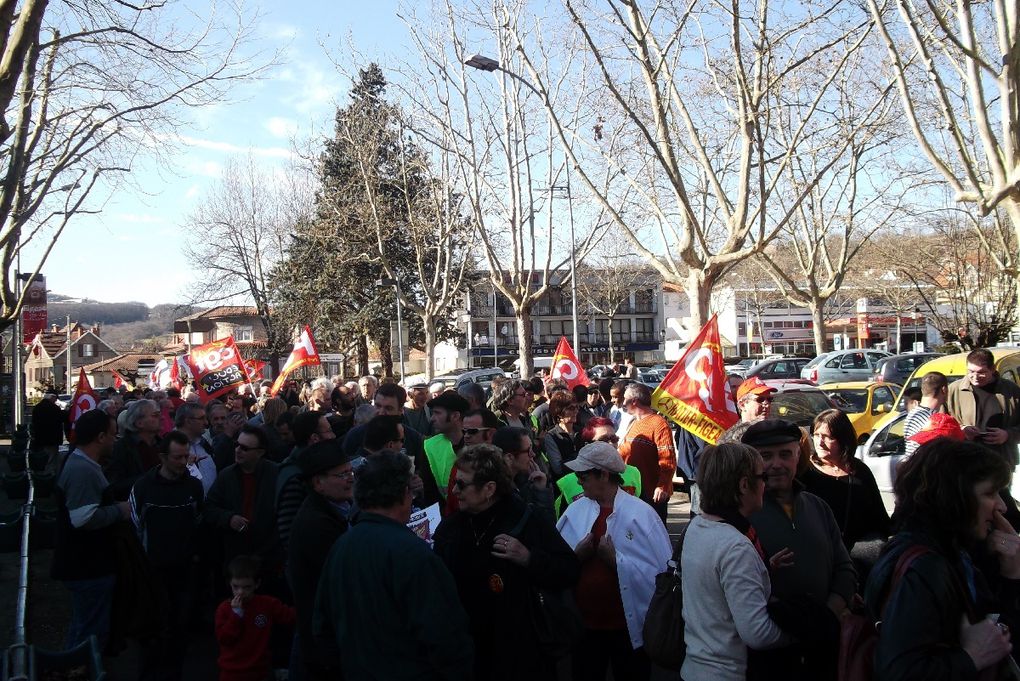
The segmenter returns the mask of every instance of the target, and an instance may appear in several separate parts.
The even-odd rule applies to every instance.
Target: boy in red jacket
[[[220,672],[219,681],[264,681],[272,677],[270,641],[273,626],[281,624],[292,628],[295,622],[295,610],[273,597],[255,594],[261,583],[258,578],[259,566],[257,559],[247,556],[237,556],[229,563],[228,570],[233,598],[222,602],[218,607],[215,618],[215,630],[220,649],[218,661]]]

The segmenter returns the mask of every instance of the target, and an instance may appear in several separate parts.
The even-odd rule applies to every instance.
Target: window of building
[[[650,318],[638,318],[634,320],[635,342],[650,342],[656,340],[654,337],[654,319]]]
[[[249,342],[253,341],[253,326],[235,326],[233,337],[236,342]]]
[[[572,339],[573,331],[572,322],[569,320],[552,320],[546,321],[544,320],[539,322],[539,333],[540,337],[539,342],[542,344],[553,344],[557,343],[562,335]]]
[[[635,311],[638,313],[651,313],[655,312],[655,300],[654,291],[650,289],[637,290],[634,295],[635,305]]]
[[[91,357],[95,356],[95,344],[89,343],[80,343],[78,346],[79,350],[78,357]]]

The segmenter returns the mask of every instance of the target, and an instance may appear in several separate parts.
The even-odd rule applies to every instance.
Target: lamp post
[[[394,288],[396,296],[397,320],[399,365],[400,369],[401,381],[405,381],[406,377],[404,362],[404,355],[402,339],[402,317],[401,292],[398,280],[391,278],[381,278],[375,282],[377,287],[385,287],[390,286]]]
[[[564,191],[568,201],[569,213],[570,243],[570,262],[572,305],[573,346],[576,353],[580,356],[576,286],[576,275],[574,221],[570,183],[570,176],[568,167],[566,185],[549,187],[553,191]],[[465,65],[483,71],[491,73],[498,70],[522,84],[539,97],[548,105],[548,97],[524,78],[513,72],[503,68],[497,60],[480,54],[474,54],[465,60]]]

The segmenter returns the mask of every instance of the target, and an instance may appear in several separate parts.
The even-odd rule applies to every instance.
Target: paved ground
[[[28,642],[49,650],[60,650],[69,618],[68,595],[62,583],[49,579],[49,572],[52,550],[35,548],[30,553],[30,584],[27,619]],[[190,641],[182,643],[181,653],[185,659],[184,678],[190,681],[216,681],[216,645],[212,637],[211,615],[193,630]],[[0,553],[0,647],[5,648],[12,643],[17,594],[19,555],[16,551]],[[108,658],[104,661],[109,681],[133,681],[136,677],[138,654],[136,645],[115,658]],[[687,495],[677,492],[669,505],[668,526],[671,536],[675,538],[681,527],[687,522],[689,507]],[[4,493],[0,499],[0,516],[17,511],[21,506],[21,502],[9,500]],[[677,677],[676,673],[657,669],[652,677],[654,681],[674,681]],[[38,505],[41,513],[54,510],[52,499],[40,499]],[[6,472],[6,461],[0,467]]]

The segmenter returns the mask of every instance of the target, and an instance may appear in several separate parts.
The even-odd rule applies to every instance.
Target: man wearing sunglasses
[[[239,432],[235,449],[235,463],[224,469],[217,477],[208,494],[205,514],[210,524],[220,532],[224,549],[224,564],[238,555],[254,555],[260,558],[267,575],[275,574],[273,569],[281,566],[282,558],[279,546],[275,505],[278,469],[274,463],[264,458],[269,441],[263,429],[257,426],[244,425]]]
[[[496,431],[501,425],[497,416],[490,409],[482,408],[466,412],[462,422],[462,427],[465,445],[484,444],[491,444]]]

